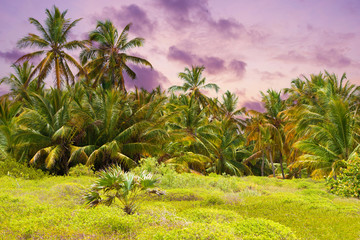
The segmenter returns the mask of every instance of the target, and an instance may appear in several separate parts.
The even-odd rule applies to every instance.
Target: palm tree
[[[220,105],[220,113],[221,111],[223,117],[229,121],[231,123],[235,123],[238,127],[240,129],[244,129],[245,127],[245,121],[239,117],[245,113],[245,108],[237,109],[237,105],[238,99],[235,94],[230,92],[231,91],[226,91],[222,97],[223,101]]]
[[[304,153],[294,165],[299,166],[306,167],[313,171],[312,174],[315,177],[324,177],[331,176],[335,178],[339,172],[341,167],[346,166],[346,163],[350,160],[359,152],[358,131],[358,123],[356,115],[355,117],[356,112],[351,111],[349,103],[342,99],[334,97],[331,98],[325,110],[325,114],[317,112],[315,108],[310,108],[306,111],[301,112],[303,115],[298,124],[298,130],[306,135],[311,135],[311,138],[305,139],[297,142],[295,146]]]
[[[0,84],[3,83],[9,84],[11,88],[11,94],[14,98],[18,98],[22,95],[26,94],[26,84],[29,79],[30,76],[34,67],[34,65],[29,63],[28,61],[23,62],[25,63],[19,64],[14,64],[11,66],[14,70],[14,73],[11,74],[7,77],[2,78],[0,82]],[[36,89],[36,85],[31,83],[30,87],[30,91],[35,91]],[[30,81],[32,80],[31,78]]]
[[[186,171],[193,170],[204,173],[206,169],[206,165],[212,163],[211,154],[211,148],[215,148],[213,142],[218,140],[214,134],[215,126],[209,122],[209,107],[201,108],[199,104],[195,99],[194,96],[180,95],[179,99],[173,95],[170,99],[170,103],[168,106],[168,111],[174,114],[169,114],[168,121],[166,124],[170,136],[170,140],[164,147],[165,150],[170,157],[167,161],[167,163],[175,164],[178,167]]]
[[[16,156],[17,153],[16,148],[16,144],[14,140],[14,135],[16,131],[17,127],[16,122],[16,117],[21,111],[21,106],[20,102],[14,102],[10,100],[7,96],[2,96],[0,99],[0,159],[3,160],[6,158],[13,158],[18,157],[18,159],[21,159],[21,156]]]
[[[80,56],[85,68],[88,72],[90,78],[94,79],[93,87],[96,87],[100,82],[105,87],[110,84],[115,87],[119,87],[122,91],[126,92],[124,80],[123,71],[125,71],[130,78],[135,79],[137,74],[132,70],[128,64],[130,62],[136,64],[140,64],[152,67],[152,65],[145,59],[127,54],[126,51],[133,48],[142,46],[144,42],[144,38],[135,38],[128,41],[128,33],[131,27],[131,23],[125,26],[125,27],[119,35],[118,31],[111,21],[108,20],[104,22],[98,21],[97,23],[96,30],[92,31],[89,36],[90,45],[81,52]]]
[[[180,79],[184,80],[185,83],[181,86],[173,86],[169,88],[169,91],[182,91],[186,93],[186,94],[190,96],[194,96],[195,99],[201,102],[204,108],[204,106],[208,105],[208,98],[200,91],[203,89],[214,89],[217,93],[219,89],[219,87],[215,84],[211,83],[205,84],[206,80],[206,78],[201,76],[204,70],[205,70],[205,66],[192,66],[191,71],[190,69],[186,67],[184,72],[179,73],[179,75],[178,75]]]
[[[71,112],[72,114],[72,123],[80,132],[79,138],[75,139],[78,149],[76,150],[78,154],[85,152],[87,156],[87,165],[92,166],[96,169],[102,169],[113,164],[119,164],[125,169],[129,169],[137,164],[141,156],[151,156],[160,151],[159,144],[168,136],[162,125],[166,118],[158,115],[161,110],[165,97],[156,98],[146,103],[140,103],[140,101],[135,101],[128,99],[133,95],[127,95],[114,89],[110,90],[104,90],[98,87],[95,92],[92,88],[91,91],[92,95],[84,93],[79,96],[75,96],[81,92],[80,90],[73,94],[74,101]]]
[[[226,173],[232,175],[242,176],[245,173],[252,174],[250,168],[239,159],[237,155],[238,151],[244,146],[244,140],[243,136],[239,133],[237,124],[233,122],[229,119],[225,119],[222,121],[215,121],[214,123],[218,131],[213,131],[218,141],[211,141],[214,147],[210,148],[212,154],[213,164],[207,171],[211,172],[212,171],[218,174]]]
[[[72,157],[74,150],[73,139],[78,135],[78,130],[68,124],[70,120],[70,114],[69,109],[70,101],[67,93],[57,89],[54,89],[49,92],[45,92],[45,95],[40,95],[35,93],[31,93],[27,105],[17,119],[17,123],[19,127],[18,131],[15,136],[15,141],[20,147],[17,151],[28,153],[31,158],[30,163],[40,168],[48,170],[53,173],[62,175],[67,174],[70,167],[80,163],[86,163],[83,156]]]
[[[62,81],[65,80],[67,84],[74,83],[74,76],[70,68],[69,63],[75,66],[80,72],[84,72],[82,66],[71,56],[64,51],[80,48],[84,46],[83,42],[77,40],[67,41],[71,30],[81,19],[76,19],[75,21],[65,18],[67,11],[61,12],[55,5],[52,11],[46,9],[47,18],[44,26],[37,20],[33,18],[29,18],[29,22],[35,26],[40,33],[40,36],[32,33],[18,41],[18,45],[20,48],[31,47],[36,47],[42,49],[25,55],[19,58],[17,62],[34,58],[45,55],[45,57],[41,59],[40,63],[34,68],[23,86],[27,87],[32,78],[38,73],[38,77],[37,81],[39,86],[42,81],[46,78],[53,68],[55,71],[55,80],[57,89],[60,89]]]
[[[269,146],[269,151],[273,153],[276,152],[278,153],[281,170],[283,179],[285,177],[283,165],[283,161],[285,144],[285,135],[283,130],[284,128],[284,116],[283,112],[286,106],[285,101],[281,99],[281,91],[278,92],[270,89],[265,93],[261,92],[262,100],[265,105],[266,113],[265,111],[264,116],[266,121],[264,126],[266,134],[270,134],[269,138],[267,142],[271,142],[273,146]],[[270,159],[271,158],[276,156],[273,154],[269,154]],[[269,160],[273,163],[272,159]]]

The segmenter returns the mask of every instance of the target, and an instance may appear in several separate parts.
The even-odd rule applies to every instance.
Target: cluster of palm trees
[[[137,165],[143,157],[156,157],[158,161],[173,165],[179,171],[190,171],[203,174],[211,173],[237,175],[255,174],[264,176],[270,174],[275,177],[278,173],[284,178],[288,176],[300,177],[303,172],[315,177],[336,176],[349,162],[358,157],[359,142],[358,125],[358,109],[359,87],[349,83],[344,74],[339,80],[335,75],[327,73],[293,80],[290,88],[280,91],[270,90],[261,93],[265,112],[247,111],[243,108],[239,109],[236,95],[228,91],[223,94],[221,99],[207,97],[203,92],[204,88],[219,91],[217,84],[206,83],[203,66],[193,66],[178,74],[184,85],[171,87],[167,92],[159,87],[150,92],[143,89],[127,92],[125,86],[124,73],[135,79],[136,74],[127,63],[140,64],[153,67],[147,60],[126,54],[126,50],[143,45],[145,39],[139,38],[128,40],[129,24],[119,33],[110,21],[98,22],[95,30],[90,33],[88,39],[67,41],[70,31],[80,19],[73,21],[65,18],[66,13],[55,7],[51,10],[46,10],[47,18],[44,25],[30,17],[30,23],[35,25],[40,35],[30,34],[18,42],[19,47],[36,47],[40,50],[24,55],[13,65],[14,73],[0,81],[11,85],[11,92],[0,99],[0,159],[10,158],[33,165],[56,174],[67,174],[70,168],[81,162],[97,170],[116,164],[127,170]],[[53,71],[56,89],[45,89],[44,80]],[[80,63],[66,51],[81,49]],[[40,62],[35,66],[28,61],[41,56]],[[78,73],[73,74],[74,67]]]

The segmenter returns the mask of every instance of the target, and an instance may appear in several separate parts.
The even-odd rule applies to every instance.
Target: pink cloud
[[[127,24],[132,23],[131,32],[137,34],[141,36],[147,36],[151,35],[157,25],[156,22],[151,20],[148,15],[146,11],[134,3],[130,5],[123,6],[119,9],[112,7],[105,7],[103,10],[101,15],[94,17],[95,20],[104,19],[109,19],[113,21],[117,24],[119,28],[118,30],[121,31]]]
[[[133,88],[136,86],[139,88],[143,88],[149,91],[150,91],[159,86],[159,85],[163,88],[165,83],[166,85],[170,81],[160,72],[154,69],[151,69],[147,67],[143,67],[135,65],[131,65],[130,67],[136,74],[136,79],[132,80],[126,74],[125,77],[125,84],[127,89]]]
[[[260,112],[265,112],[265,108],[263,103],[258,101],[253,101],[250,100],[243,102],[243,107],[244,107],[248,110],[254,110]]]
[[[246,67],[247,65],[244,61],[238,60],[232,60],[229,65],[229,68],[236,73],[238,77],[243,78],[244,75],[246,71]]]
[[[26,54],[26,53],[23,52],[15,48],[9,51],[0,51],[0,58],[4,59],[6,62],[13,63],[17,60],[22,56]]]

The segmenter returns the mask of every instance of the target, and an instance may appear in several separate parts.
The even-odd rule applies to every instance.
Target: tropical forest
[[[258,111],[239,106],[239,95],[207,80],[207,66],[189,63],[178,70],[178,84],[165,89],[160,86],[151,90],[139,87],[129,88],[126,83],[138,78],[135,66],[152,69],[154,64],[140,54],[146,39],[132,35],[132,22],[120,27],[110,20],[98,20],[84,39],[72,40],[71,33],[82,19],[70,19],[66,10],[54,6],[44,11],[44,21],[29,17],[27,24],[33,26],[36,31],[24,34],[15,47],[29,51],[7,67],[11,73],[1,77],[1,85],[10,86],[11,90],[0,97],[0,238],[5,239],[330,239],[360,239],[360,87],[348,80],[345,73],[322,72],[289,79],[288,88],[260,91],[263,110]]]

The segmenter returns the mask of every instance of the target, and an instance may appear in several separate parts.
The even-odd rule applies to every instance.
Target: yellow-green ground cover
[[[176,174],[172,173],[163,175],[159,187],[167,193],[162,196],[151,195],[146,197],[135,215],[125,215],[119,205],[103,206],[91,209],[85,207],[82,198],[83,193],[96,178],[88,176],[47,177],[37,180],[28,180],[6,176],[0,177],[0,239],[7,239],[313,239],[360,239],[360,200],[341,198],[327,192],[323,181],[314,181],[307,179],[284,180],[256,177],[233,177],[212,175],[207,177],[190,174]]]

